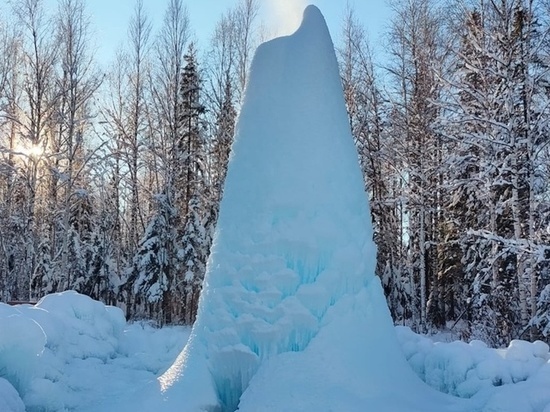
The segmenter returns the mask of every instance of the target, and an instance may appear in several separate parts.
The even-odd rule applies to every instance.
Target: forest
[[[12,0],[8,13],[0,17],[0,302],[36,301],[47,294],[71,289],[124,309],[128,319],[147,319],[159,324],[193,324],[214,232],[232,140],[254,50],[266,38],[258,17],[259,0],[241,0],[218,19],[208,44],[193,42],[191,17],[183,0],[169,0],[157,31],[141,0],[137,0],[127,30],[127,39],[107,69],[101,69],[94,54],[93,24],[84,0],[58,0],[56,10],[48,15],[43,0]],[[546,339],[550,334],[550,133],[550,0],[391,0],[392,15],[384,39],[385,56],[375,55],[366,29],[349,5],[342,20],[337,47],[344,94],[368,194],[378,250],[377,268],[394,321],[424,333],[451,330],[464,340],[479,339],[499,347],[514,339]]]

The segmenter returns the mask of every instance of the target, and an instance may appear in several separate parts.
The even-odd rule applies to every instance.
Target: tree
[[[462,36],[456,56],[456,70],[450,81],[449,106],[449,156],[446,162],[449,168],[449,190],[451,202],[448,207],[454,220],[455,243],[460,247],[455,266],[461,266],[470,304],[467,308],[472,327],[471,334],[494,344],[503,344],[523,333],[536,311],[537,281],[536,273],[537,257],[544,254],[536,241],[537,199],[535,184],[535,173],[541,160],[539,156],[545,125],[540,107],[542,71],[539,63],[535,17],[531,2],[508,0],[499,2],[480,2],[474,10],[464,6],[466,18],[462,27]]]
[[[410,292],[405,291],[407,279],[403,277],[405,247],[402,230],[403,211],[400,200],[401,190],[400,185],[401,177],[397,169],[398,153],[393,152],[391,136],[386,132],[388,111],[388,106],[382,94],[365,30],[357,19],[353,9],[348,7],[344,21],[342,38],[343,42],[338,52],[344,92],[351,128],[359,154],[359,158],[365,181],[365,187],[369,194],[374,232],[374,239],[378,249],[376,273],[382,280],[387,296],[390,309],[396,321],[402,321],[406,316],[405,309],[409,306]]]
[[[206,69],[205,95],[206,101],[206,119],[209,124],[211,139],[209,145],[208,167],[213,194],[214,216],[216,211],[222,195],[229,156],[232,144],[237,113],[235,93],[236,85],[236,70],[237,64],[236,60],[237,52],[236,48],[237,36],[235,25],[234,10],[223,15],[216,25],[214,34],[211,40]]]
[[[134,259],[134,269],[127,283],[132,286],[136,298],[134,302],[134,316],[145,315],[150,318],[156,318],[160,326],[172,322],[174,310],[172,297],[174,288],[174,275],[180,268],[174,264],[173,258],[177,245],[177,238],[173,224],[175,211],[165,195],[158,195],[155,213],[152,217],[141,240]]]
[[[13,292],[17,298],[31,299],[30,280],[36,273],[38,256],[38,247],[42,230],[40,223],[45,212],[42,200],[39,196],[41,188],[47,176],[45,164],[48,160],[47,150],[52,133],[52,126],[55,122],[56,105],[59,97],[55,91],[54,73],[56,60],[58,56],[59,44],[51,35],[52,27],[45,14],[42,0],[20,0],[14,3],[14,13],[21,28],[23,64],[21,68],[23,72],[21,88],[23,92],[21,100],[11,102],[16,104],[17,117],[12,119],[17,123],[17,141],[14,146],[15,152],[21,159],[20,166],[21,180],[24,184],[24,190],[20,191],[21,197],[20,225],[25,238],[21,240],[25,251],[19,267],[22,272],[17,275],[17,290]]]
[[[227,73],[224,88],[224,94],[220,109],[216,117],[214,133],[213,149],[211,155],[212,160],[211,165],[212,185],[214,193],[214,201],[216,213],[223,194],[223,188],[227,171],[231,147],[235,131],[236,111],[233,101],[233,97],[232,84],[229,75]]]
[[[204,215],[205,209],[200,200],[201,196],[197,193],[190,199],[187,219],[182,239],[182,248],[179,253],[179,257],[182,264],[183,279],[178,280],[178,288],[183,299],[183,310],[182,317],[185,324],[192,324],[196,317],[198,306],[198,302],[206,269],[206,263],[208,258],[210,246],[210,236],[207,230],[208,225],[207,219]]]
[[[75,249],[75,243],[89,241],[89,234],[79,230],[75,231],[75,225],[83,224],[72,215],[82,204],[83,195],[87,190],[87,183],[83,177],[87,166],[85,139],[86,133],[91,124],[91,101],[101,82],[101,78],[95,70],[89,48],[89,22],[85,12],[83,0],[62,0],[59,4],[57,19],[58,34],[60,41],[61,76],[58,80],[58,92],[59,98],[56,114],[58,120],[56,124],[57,128],[56,161],[52,185],[57,184],[62,193],[60,208],[62,219],[60,223],[61,251],[61,259],[58,270],[64,278],[61,284],[62,290],[72,289],[76,283],[82,282],[83,271],[79,269],[74,274],[72,269],[82,264],[81,257],[71,251],[71,241]],[[52,198],[52,207],[56,200]],[[82,247],[89,247],[83,243]],[[81,237],[77,242],[76,237]]]
[[[23,182],[19,175],[20,165],[17,161],[16,148],[18,143],[17,132],[19,126],[18,119],[18,109],[21,98],[21,74],[19,68],[22,64],[22,43],[21,38],[15,27],[10,27],[7,21],[0,21],[0,144],[0,224],[2,228],[0,232],[0,291],[0,300],[6,301],[17,297],[17,284],[23,273],[19,267],[24,253],[21,253],[20,231],[22,223],[17,212],[22,210],[23,206],[18,200],[22,200],[22,196],[16,195],[25,189],[21,186]]]
[[[235,35],[236,57],[236,69],[238,85],[237,89],[240,102],[242,101],[253,52],[257,45],[257,39],[254,34],[255,27],[255,23],[259,10],[259,4],[258,0],[240,0],[232,14],[232,18],[234,22]]]
[[[199,191],[205,189],[204,179],[205,175],[204,146],[204,125],[202,119],[205,109],[201,102],[200,95],[201,87],[194,45],[191,43],[187,53],[184,57],[186,64],[182,72],[182,77],[180,85],[180,104],[178,112],[178,131],[173,154],[173,168],[175,176],[174,187],[174,202],[183,220],[187,216],[189,204],[192,196]]]
[[[424,331],[429,322],[441,323],[441,319],[429,313],[434,302],[430,294],[439,288],[436,273],[437,257],[435,253],[439,241],[440,199],[440,174],[441,150],[438,132],[434,127],[440,114],[439,107],[436,103],[441,91],[441,77],[446,55],[441,39],[442,33],[441,21],[434,3],[429,0],[410,0],[404,3],[393,3],[395,14],[390,34],[392,43],[391,50],[392,60],[388,69],[394,80],[395,91],[391,97],[392,101],[390,120],[397,152],[401,158],[399,162],[403,188],[403,236],[406,240],[407,254],[407,267],[413,298],[419,296],[418,304],[413,301],[418,315],[413,312],[414,322]]]

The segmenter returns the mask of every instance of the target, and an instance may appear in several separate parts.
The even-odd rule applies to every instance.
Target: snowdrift
[[[187,336],[172,336],[168,329],[159,331],[141,324],[127,325],[121,310],[115,307],[107,306],[75,292],[70,292],[48,295],[34,306],[28,305],[10,306],[0,303],[0,412],[82,410],[95,404],[102,398],[128,392],[128,382],[145,384],[163,372],[183,346],[182,341]]]
[[[403,328],[394,329],[379,281],[374,275],[375,250],[366,195],[348,122],[334,49],[324,20],[317,7],[307,7],[301,27],[292,35],[262,44],[255,56],[234,143],[217,230],[200,303],[198,317],[185,347],[167,371],[151,382],[172,361],[184,334],[147,331],[139,325],[126,326],[121,311],[72,292],[47,296],[34,307],[0,305],[0,411],[5,412],[63,411],[264,412],[298,411],[309,412],[414,412],[477,411],[550,412],[550,375],[548,345],[515,341],[507,350],[493,351],[478,342],[435,344]]]

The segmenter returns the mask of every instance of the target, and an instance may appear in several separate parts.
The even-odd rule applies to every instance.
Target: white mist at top
[[[267,27],[271,38],[291,34],[299,27],[302,17],[303,11],[307,5],[307,0],[268,0],[265,5],[266,20],[270,22]]]

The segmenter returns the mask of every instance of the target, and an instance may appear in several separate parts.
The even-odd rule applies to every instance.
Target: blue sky
[[[87,9],[92,17],[92,22],[96,32],[97,52],[97,57],[100,63],[107,64],[111,61],[117,48],[125,41],[128,23],[134,7],[135,0],[87,0]],[[325,17],[335,44],[341,31],[342,18],[346,7],[347,0],[259,0],[262,8],[261,17],[265,25],[284,26],[290,21],[290,25],[301,16],[301,10],[308,4],[314,4],[318,6]],[[215,24],[222,13],[235,4],[238,0],[186,0],[189,12],[193,31],[201,46],[206,47]],[[388,21],[389,15],[388,7],[385,0],[350,0],[356,11],[358,18],[365,24],[375,49],[380,40],[380,34],[384,31]],[[160,24],[168,0],[144,0],[144,5],[147,12],[151,17],[156,27]],[[47,6],[52,8],[56,7],[57,0],[46,0]]]

